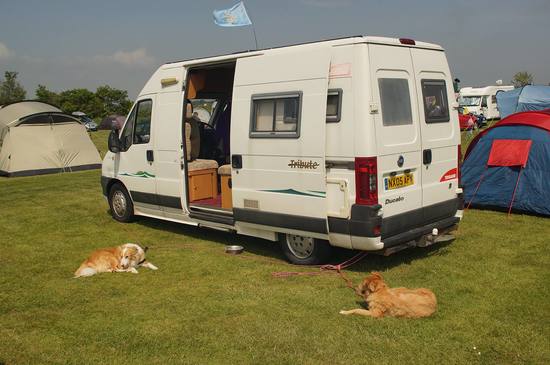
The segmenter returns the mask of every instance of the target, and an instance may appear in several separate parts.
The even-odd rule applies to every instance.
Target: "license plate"
[[[414,184],[413,175],[411,174],[402,174],[398,175],[392,176],[385,178],[385,190],[391,190],[400,188],[412,185]]]

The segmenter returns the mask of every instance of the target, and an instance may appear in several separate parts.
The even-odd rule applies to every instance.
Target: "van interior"
[[[186,94],[184,136],[187,164],[187,170],[188,202],[191,209],[210,211],[217,213],[232,214],[230,148],[231,106],[233,85],[236,63],[227,63],[193,68],[188,71]]]

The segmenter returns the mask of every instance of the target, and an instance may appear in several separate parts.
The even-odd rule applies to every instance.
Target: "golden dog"
[[[436,311],[437,303],[435,294],[431,290],[423,288],[416,289],[400,288],[389,288],[384,281],[380,273],[376,272],[368,276],[356,290],[364,297],[369,309],[355,309],[344,311],[340,311],[340,314],[347,315],[354,314],[378,318],[386,316],[412,318],[428,317]]]
[[[109,272],[127,272],[138,273],[136,268],[141,266],[146,267],[152,270],[157,270],[157,267],[145,260],[145,252],[148,248],[143,249],[138,245],[131,243],[127,243],[116,247],[100,249],[93,252],[80,266],[75,272],[74,277],[91,276],[98,273]]]

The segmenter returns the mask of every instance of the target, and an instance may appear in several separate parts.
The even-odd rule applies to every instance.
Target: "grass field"
[[[380,270],[391,286],[430,287],[438,296],[438,312],[431,318],[416,320],[345,317],[338,314],[339,310],[358,307],[357,299],[336,275],[273,278],[271,272],[303,270],[286,264],[277,246],[266,241],[151,219],[142,219],[130,224],[120,224],[111,219],[100,190],[100,171],[85,172],[0,180],[0,364],[220,364],[430,364],[443,363],[550,364],[550,219],[477,210],[468,210],[452,244],[424,249],[413,249],[387,257],[369,256],[346,273],[357,284],[369,271]],[[105,274],[83,279],[72,279],[72,273],[92,249],[134,241],[149,247],[148,257],[160,270],[141,269],[139,274]],[[224,244],[243,244],[246,252],[240,256],[224,255]],[[91,133],[102,152],[106,149],[106,132]],[[343,250],[334,261],[342,260],[352,253]]]

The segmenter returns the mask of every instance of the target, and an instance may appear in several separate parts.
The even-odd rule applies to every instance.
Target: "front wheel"
[[[112,217],[116,220],[120,222],[132,222],[134,215],[133,203],[126,189],[119,183],[115,183],[110,189],[108,199]]]
[[[284,254],[291,263],[299,265],[317,265],[326,263],[331,253],[331,247],[327,241],[303,236],[288,234],[280,234],[280,241]]]

